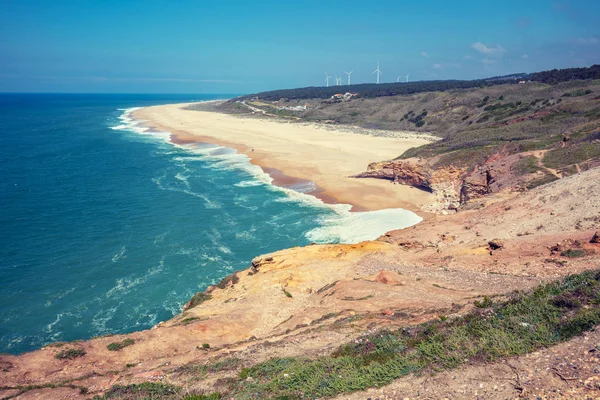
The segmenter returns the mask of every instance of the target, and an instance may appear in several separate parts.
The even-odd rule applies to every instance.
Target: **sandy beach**
[[[387,181],[372,179],[358,179],[349,177],[366,170],[368,163],[395,158],[409,148],[425,144],[429,141],[407,133],[406,138],[393,138],[372,136],[331,129],[313,124],[300,124],[234,116],[219,113],[185,109],[190,104],[173,104],[145,108],[135,111],[132,117],[155,129],[172,133],[172,141],[176,143],[195,142],[211,143],[233,148],[249,157],[252,163],[260,166],[275,179],[274,183],[284,186],[294,179],[313,181],[319,188],[311,194],[328,203],[340,203],[351,204],[353,211],[378,210],[392,208],[403,208],[422,214],[418,205],[432,203],[432,194],[412,187],[393,184]]]

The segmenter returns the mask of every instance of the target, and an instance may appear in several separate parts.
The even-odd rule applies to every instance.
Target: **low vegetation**
[[[529,292],[515,292],[497,302],[488,297],[475,303],[476,307],[467,315],[453,319],[445,317],[431,322],[398,330],[384,330],[364,336],[340,347],[332,354],[310,358],[275,358],[248,368],[242,368],[237,379],[227,379],[222,398],[251,399],[301,399],[326,397],[384,385],[400,377],[415,373],[433,373],[458,367],[463,364],[490,361],[523,354],[570,339],[600,324],[600,270],[569,276],[560,281],[541,285]],[[97,397],[98,400],[115,398],[134,399],[146,398],[153,399],[181,398],[186,399],[221,399],[219,393],[186,396],[180,387],[158,383],[149,383],[139,385],[115,386],[103,397]],[[178,368],[175,373],[205,378],[208,373],[240,368],[239,359],[229,358],[210,365],[191,365]]]
[[[518,74],[473,81],[436,81],[305,88],[260,93],[242,98],[267,112],[274,114],[276,109],[300,107],[300,111],[292,111],[294,120],[356,126],[383,131],[398,131],[407,130],[433,133],[442,139],[397,155],[400,159],[442,157],[434,162],[436,167],[453,164],[472,168],[482,165],[492,153],[507,155],[537,150],[549,150],[541,165],[536,165],[530,157],[512,169],[515,174],[531,174],[548,167],[568,175],[579,169],[574,166],[591,159],[596,166],[600,161],[599,121],[600,123],[600,64],[589,67],[547,71],[531,74]],[[220,110],[228,112],[249,112],[249,108],[232,101],[219,106]],[[532,187],[551,181],[557,177],[550,174],[541,176],[527,185]],[[358,94],[346,100],[332,99],[331,95],[348,91]],[[565,140],[565,136],[572,136],[571,140]]]
[[[163,383],[146,382],[141,384],[123,385],[118,385],[114,386],[103,396],[95,396],[92,400],[106,400],[110,399],[131,400],[139,400],[146,399],[150,400],[171,399],[194,400],[217,400],[221,399],[220,393],[204,394],[184,394],[181,388],[177,386]]]
[[[193,308],[206,301],[211,299],[213,297],[209,294],[207,294],[203,292],[197,292],[192,298],[189,302],[187,309],[189,309]]]
[[[118,351],[128,346],[134,345],[135,341],[136,340],[129,338],[127,338],[122,341],[118,342],[113,342],[106,346],[109,351]]]
[[[235,398],[282,398],[293,399],[325,397],[384,385],[401,376],[427,371],[434,372],[457,367],[467,362],[488,361],[522,354],[569,339],[600,324],[600,272],[595,271],[569,277],[560,282],[540,286],[531,293],[514,293],[508,301],[494,304],[489,298],[478,303],[479,308],[467,316],[453,320],[438,321],[396,331],[382,331],[362,338],[341,347],[333,354],[312,359],[296,358],[273,359],[242,371]]]
[[[586,142],[575,144],[572,146],[554,149],[547,152],[544,157],[543,160],[544,165],[551,168],[557,168],[557,169],[566,167],[570,165],[581,163],[590,159],[600,157],[600,141],[593,142]]]
[[[576,68],[546,71],[530,74],[521,73],[475,80],[465,80],[422,81],[402,83],[362,84],[322,87],[311,87],[277,90],[248,95],[241,98],[252,98],[257,97],[262,100],[272,101],[283,98],[304,100],[309,99],[326,99],[337,93],[348,91],[357,93],[362,98],[372,98],[385,96],[406,95],[425,92],[475,88],[497,85],[508,82],[517,83],[523,80],[551,84],[555,84],[575,80],[600,79],[600,64],[587,68]]]
[[[69,348],[71,349],[66,349],[59,352],[55,355],[55,358],[62,360],[68,359],[69,360],[77,358],[82,357],[86,354],[85,350],[81,348]]]

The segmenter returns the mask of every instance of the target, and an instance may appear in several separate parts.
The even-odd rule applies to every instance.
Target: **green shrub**
[[[560,255],[563,256],[571,258],[576,258],[585,256],[586,254],[585,250],[581,249],[568,249],[561,252]]]
[[[143,400],[141,399],[156,400],[180,398],[181,388],[174,385],[162,383],[150,382],[145,382],[140,384],[122,385],[115,385],[103,396],[96,396],[94,400],[118,399],[133,400]]]
[[[67,359],[74,359],[79,357],[83,357],[86,353],[85,349],[79,348],[69,348],[71,349],[66,349],[61,351],[55,355],[55,358],[62,360]]]
[[[487,308],[492,306],[493,305],[493,301],[488,296],[484,296],[483,300],[481,301],[475,301],[474,304],[476,307],[481,308]]]
[[[181,320],[180,324],[184,326],[196,321],[200,320],[200,318],[195,316],[191,316],[193,317],[188,317],[182,320]]]
[[[135,343],[135,339],[127,338],[120,342],[113,342],[107,345],[107,349],[110,351],[118,351],[124,348],[125,347],[133,345]]]
[[[199,292],[194,295],[190,301],[188,306],[187,309],[190,309],[195,307],[202,303],[211,299],[213,297],[209,294],[207,294],[203,292]]]
[[[188,395],[183,399],[186,400],[220,400],[222,397],[220,393],[217,392],[206,395],[204,394],[197,395],[199,394],[192,395]]]

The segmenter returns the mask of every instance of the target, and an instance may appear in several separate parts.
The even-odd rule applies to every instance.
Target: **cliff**
[[[146,382],[159,382],[180,385],[190,392],[214,391],[229,392],[241,369],[275,357],[315,356],[329,353],[367,332],[382,328],[399,329],[444,316],[458,316],[473,309],[473,300],[518,290],[525,290],[547,280],[597,267],[600,250],[593,234],[600,229],[600,169],[595,169],[528,191],[496,195],[480,209],[432,218],[410,229],[390,232],[376,241],[352,245],[315,245],[284,250],[256,258],[248,269],[235,273],[192,299],[182,314],[147,331],[92,339],[88,341],[50,345],[40,350],[18,356],[0,355],[2,381],[1,397],[88,398],[105,392],[113,386]],[[405,166],[383,165],[378,169],[404,176],[416,184],[433,186],[458,176],[461,170],[448,168],[443,174]]]

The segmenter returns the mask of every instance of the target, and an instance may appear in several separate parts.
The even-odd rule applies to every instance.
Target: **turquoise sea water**
[[[349,213],[347,205],[325,206],[313,197],[291,190],[271,186],[269,177],[242,156],[229,149],[204,144],[176,146],[168,142],[169,133],[145,131],[129,118],[130,107],[213,99],[226,96],[157,95],[114,95],[0,94],[0,163],[2,170],[0,191],[0,352],[17,353],[36,349],[50,342],[83,339],[108,333],[120,333],[146,329],[180,312],[182,306],[193,294],[236,270],[246,268],[253,257],[280,249],[316,242],[355,242],[376,237],[390,229],[412,225],[421,219],[405,210],[388,210],[372,213]]]

